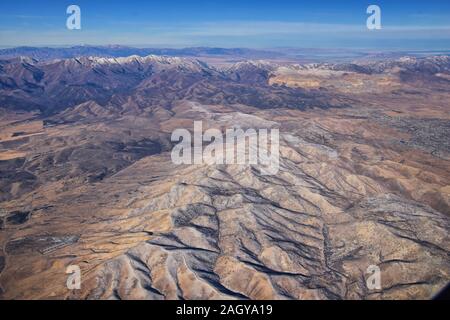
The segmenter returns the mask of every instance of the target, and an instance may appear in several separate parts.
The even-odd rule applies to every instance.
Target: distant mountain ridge
[[[273,86],[269,84],[270,71],[278,65],[274,64],[250,61],[238,63],[231,67],[217,68],[194,58],[172,57],[151,55],[145,57],[133,56],[121,58],[87,57],[41,61],[31,58],[23,57],[0,60],[0,106],[12,110],[39,110],[49,115],[91,100],[101,105],[121,106],[123,98],[131,98],[139,107],[162,106],[170,109],[171,103],[184,99],[214,104],[234,104],[239,103],[262,108],[270,108],[287,107],[303,109],[307,105],[323,108],[342,105],[339,103],[331,103],[331,98],[319,92],[307,92],[301,89]]]
[[[94,56],[99,57],[124,57],[136,55],[143,57],[150,55],[176,56],[181,57],[187,56],[192,57],[207,55],[212,56],[232,56],[246,58],[270,58],[276,56],[280,56],[280,52],[275,52],[262,50],[239,48],[220,48],[196,47],[179,49],[165,48],[138,48],[123,46],[77,46],[65,48],[37,47],[25,47],[21,47],[4,49],[0,50],[0,57],[5,58],[10,58],[22,56],[33,58],[39,60],[47,60]]]
[[[136,55],[142,57],[153,55],[176,57],[200,57],[221,58],[237,60],[261,59],[287,61],[295,61],[303,63],[333,61],[338,62],[358,60],[358,61],[367,60],[368,61],[390,59],[398,59],[404,56],[421,57],[433,55],[445,55],[450,56],[450,50],[438,51],[418,51],[410,52],[406,51],[378,52],[360,50],[342,49],[287,48],[254,49],[250,48],[230,48],[208,47],[168,48],[141,48],[117,45],[111,45],[107,46],[84,46],[62,47],[38,47],[24,46],[12,48],[0,49],[0,58],[7,59],[21,57],[26,57],[42,61],[58,59],[65,59],[81,57],[96,57],[113,58],[133,56]]]
[[[323,90],[311,90],[299,87],[293,88],[282,85],[272,85],[270,80],[282,66],[277,63],[260,60],[248,60],[236,63],[230,66],[216,67],[195,58],[151,55],[147,56],[132,55],[128,57],[83,57],[42,61],[28,57],[18,57],[10,59],[0,59],[0,107],[12,110],[39,110],[46,114],[53,114],[89,101],[94,101],[100,105],[121,108],[124,99],[131,99],[135,105],[144,108],[151,106],[163,106],[169,109],[174,102],[184,99],[212,104],[243,104],[260,108],[285,108],[304,109],[308,107],[316,107],[326,109],[332,107],[344,107],[349,104],[336,94],[332,95]],[[447,83],[447,76],[450,72],[450,57],[444,56],[422,58],[408,57],[381,62],[332,64],[311,64],[284,66],[284,69],[293,71],[305,69],[316,71],[324,70],[348,72],[359,74],[389,74],[399,72],[404,81],[414,80]]]

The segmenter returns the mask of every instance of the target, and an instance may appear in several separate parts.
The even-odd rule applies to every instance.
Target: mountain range
[[[45,60],[64,59],[82,57],[105,57],[110,58],[125,57],[136,55],[143,57],[150,55],[212,59],[220,58],[235,61],[240,61],[252,59],[263,59],[304,63],[334,61],[350,61],[358,59],[380,60],[387,59],[397,59],[403,56],[408,56],[421,57],[433,55],[449,55],[450,51],[446,50],[438,51],[390,51],[392,52],[368,50],[336,49],[300,48],[273,48],[261,49],[239,48],[202,47],[180,48],[151,48],[141,47],[141,48],[117,45],[103,46],[95,46],[83,45],[85,46],[61,47],[24,47],[6,48],[0,49],[0,58],[13,58],[22,56],[36,59],[41,61]]]
[[[450,59],[448,55],[386,57],[365,55],[360,59],[306,63],[272,52],[241,49],[218,49],[200,48],[170,51],[116,47],[100,48],[78,47],[69,49],[43,49],[23,48],[0,50],[0,297],[4,299],[399,299],[431,299],[450,282],[450,102]],[[192,131],[195,121],[202,121],[204,129],[280,129],[280,173],[266,177],[255,165],[175,165],[171,160],[171,133],[180,127]],[[82,290],[67,290],[67,266],[80,266],[82,273]],[[381,270],[381,289],[367,287],[368,270],[375,265]]]

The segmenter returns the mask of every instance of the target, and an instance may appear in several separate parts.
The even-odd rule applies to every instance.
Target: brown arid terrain
[[[247,61],[215,67],[194,59],[154,56],[123,58],[100,58],[88,57],[46,61],[24,58],[0,59],[0,298],[9,299],[431,299],[450,282],[450,58],[446,56],[352,63],[282,64],[265,61]],[[171,160],[171,133],[178,128],[193,130],[194,121],[203,121],[203,128],[278,128],[280,132],[280,171],[275,175],[263,175],[254,165],[175,165]],[[68,290],[66,268],[71,265],[81,266],[82,290]],[[374,265],[381,269],[381,289],[372,290],[367,287],[368,267]]]

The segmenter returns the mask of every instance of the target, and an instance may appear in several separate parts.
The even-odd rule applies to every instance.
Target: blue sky
[[[224,1],[210,0],[206,1],[168,0],[127,1],[109,0],[15,0],[0,2],[0,47],[26,45],[32,46],[101,45],[113,44],[162,47],[209,46],[226,47],[250,47],[259,48],[282,47],[400,49],[450,49],[450,1],[443,0],[409,1],[404,0],[376,1],[345,0],[339,1],[318,0],[312,1],[290,0],[269,1],[265,0],[232,0]],[[66,30],[66,8],[72,4],[80,5],[82,15],[82,30]],[[380,5],[382,12],[382,30],[367,30],[366,25],[366,9],[371,4]]]

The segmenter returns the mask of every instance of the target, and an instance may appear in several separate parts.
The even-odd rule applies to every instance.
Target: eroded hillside
[[[0,233],[0,282],[2,298],[165,299],[415,299],[432,297],[450,281],[450,167],[449,58],[438,57],[363,64],[278,65],[265,62],[242,62],[228,68],[214,68],[196,60],[150,56],[113,59],[87,58],[42,62],[26,59],[0,61],[0,100],[2,109],[0,139],[1,206]],[[193,129],[193,121],[202,121],[205,128],[278,128],[280,132],[280,172],[274,176],[264,175],[253,165],[174,165],[170,158],[172,131],[178,128]],[[79,265],[82,271],[82,290],[73,292],[66,288],[66,266]],[[373,264],[381,268],[382,290],[368,290],[366,269]]]

